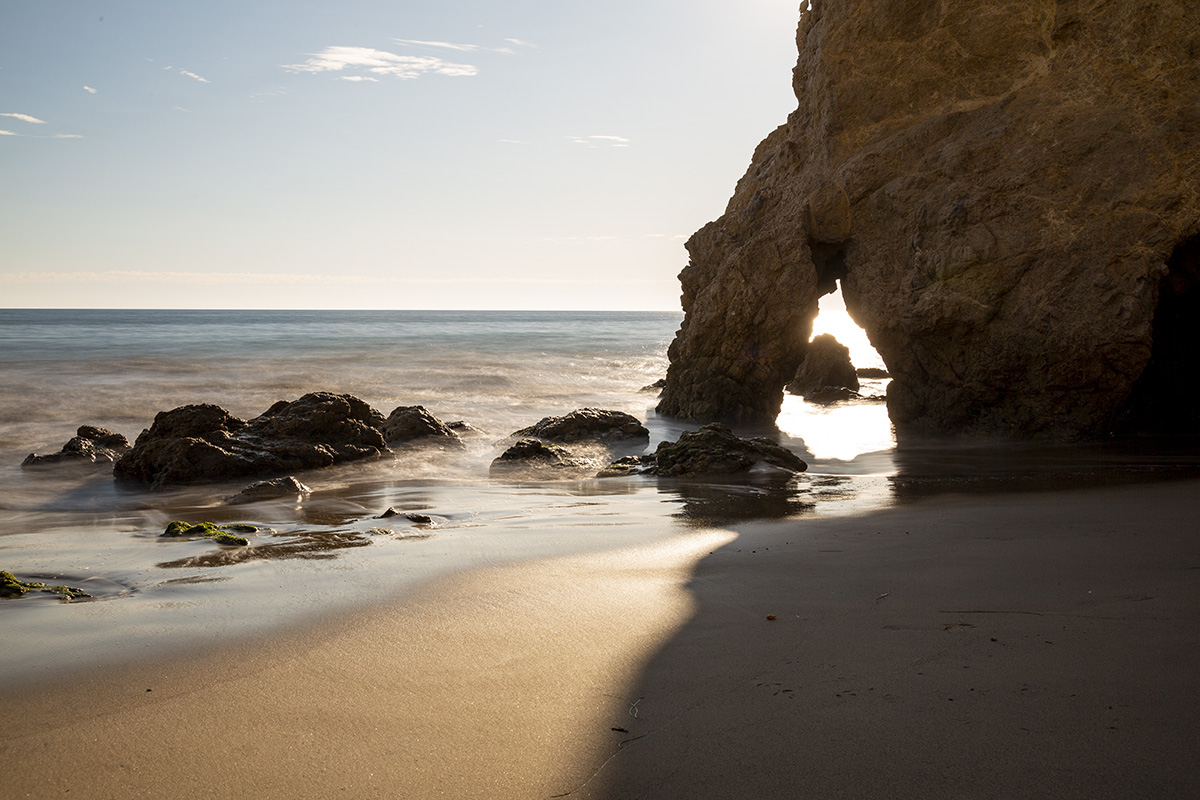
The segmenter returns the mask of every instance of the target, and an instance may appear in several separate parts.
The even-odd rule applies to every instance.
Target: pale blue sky
[[[756,144],[796,106],[790,87],[798,4],[795,0],[430,0],[258,1],[20,0],[0,9],[0,307],[461,308],[677,309],[686,236],[721,213]]]

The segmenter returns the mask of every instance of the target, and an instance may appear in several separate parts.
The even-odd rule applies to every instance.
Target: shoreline
[[[0,763],[16,796],[47,797],[82,791],[94,797],[164,796],[172,793],[317,797],[336,792],[414,797],[886,797],[973,796],[1086,797],[1182,796],[1200,772],[1193,764],[1200,736],[1200,531],[1190,510],[1200,482],[1186,481],[1061,492],[941,497],[858,516],[746,523],[684,532],[652,544],[476,569],[314,626],[217,646],[208,655],[183,654],[0,695],[16,724],[0,735]]]

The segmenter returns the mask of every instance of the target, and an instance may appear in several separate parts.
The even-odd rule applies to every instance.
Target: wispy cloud
[[[85,85],[82,88],[87,92],[91,94],[96,94],[98,90],[89,86]]]
[[[590,136],[566,136],[567,140],[574,143],[590,147],[597,147],[601,146],[612,147],[626,147],[630,146],[631,140],[624,137],[608,135],[592,135]]]
[[[20,135],[12,131],[4,130],[0,129],[0,135],[7,136],[18,136]]]
[[[79,139],[84,137],[82,135],[74,134],[54,134],[49,137],[44,138],[63,139]]]
[[[439,58],[427,56],[405,56],[372,48],[339,46],[333,46],[311,56],[305,63],[283,66],[287,71],[317,73],[356,70],[367,72],[373,75],[394,77],[400,79],[415,79],[426,73],[437,74],[454,77],[472,76],[478,73],[476,66],[445,61]]]
[[[395,43],[410,46],[430,48],[447,49],[462,52],[494,52],[509,55],[517,53],[513,48],[504,46],[500,47],[493,47],[474,44],[424,40],[400,39],[393,39]],[[519,39],[505,39],[504,41],[523,47],[535,47],[537,46]]]
[[[506,139],[497,140],[502,143],[515,144],[519,144],[523,145],[528,144],[528,142],[520,140]]]
[[[341,76],[342,80],[354,82],[379,82],[379,78],[357,75],[353,75],[351,76]]]
[[[0,117],[10,117],[24,122],[38,124],[45,124],[45,121],[29,115],[20,113],[0,113]]]
[[[203,83],[211,83],[208,79],[202,77],[193,72],[180,68],[168,65],[161,68],[166,71],[174,71]]]

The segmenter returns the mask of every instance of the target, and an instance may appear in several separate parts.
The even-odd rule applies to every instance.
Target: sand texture
[[[666,544],[487,569],[439,582],[418,595],[384,600],[368,611],[273,637],[8,692],[1,696],[0,771],[9,797],[129,797],[666,798],[1119,798],[1195,796],[1200,769],[1200,529],[1193,507],[1200,483],[1186,482],[1078,492],[941,498],[866,516],[738,525],[735,531],[694,531]]]

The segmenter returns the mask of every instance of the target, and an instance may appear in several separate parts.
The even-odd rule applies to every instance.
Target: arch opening
[[[1168,271],[1161,284],[1153,322],[1151,356],[1142,374],[1135,383],[1116,426],[1119,433],[1151,433],[1200,434],[1200,329],[1200,234],[1195,234],[1176,246],[1168,263]]]

